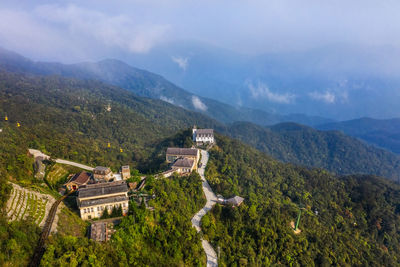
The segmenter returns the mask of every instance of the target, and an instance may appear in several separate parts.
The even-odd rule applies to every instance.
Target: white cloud
[[[166,97],[164,96],[160,96],[160,100],[167,102],[171,104],[175,104],[173,99],[171,98]]]
[[[185,71],[186,71],[186,70],[188,66],[188,59],[187,57],[183,58],[184,57],[178,57],[172,56],[171,58],[173,62],[177,63],[180,68]]]
[[[72,5],[65,6],[55,5],[42,5],[34,9],[33,14],[37,19],[57,25],[57,27],[65,29],[69,36],[76,37],[78,36],[85,40],[91,39],[109,47],[116,47],[136,53],[144,53],[148,51],[157,43],[164,38],[170,27],[168,24],[148,24],[135,21],[133,17],[124,15],[110,15],[97,11]]]
[[[288,93],[281,94],[273,92],[269,89],[267,85],[260,83],[256,86],[252,85],[254,84],[249,83],[248,86],[251,93],[252,97],[256,99],[261,98],[265,98],[272,102],[284,104],[288,104],[292,102],[293,102],[296,97],[296,95]]]
[[[337,98],[335,94],[329,91],[323,92],[323,93],[315,91],[310,93],[309,94],[309,95],[312,99],[320,101],[331,104],[335,102]]]
[[[205,111],[209,108],[196,96],[192,96],[192,103],[196,110],[197,109],[203,111]]]

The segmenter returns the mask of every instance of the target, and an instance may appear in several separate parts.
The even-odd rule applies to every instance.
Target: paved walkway
[[[74,166],[85,170],[92,171],[94,170],[94,168],[89,166],[74,162],[61,159],[56,159],[55,162],[60,164],[64,164]]]
[[[198,173],[199,173],[203,182],[202,183],[203,190],[205,194],[207,201],[204,207],[197,213],[196,213],[192,219],[192,225],[196,228],[197,232],[201,231],[200,225],[202,217],[209,211],[210,211],[215,204],[217,200],[217,198],[204,176],[205,168],[207,164],[209,157],[208,152],[204,150],[201,150],[201,156],[202,156],[201,160],[202,166],[198,169]],[[202,239],[202,246],[206,253],[207,257],[207,266],[213,267],[218,266],[217,255],[215,251],[207,240]]]
[[[55,162],[61,164],[69,165],[77,167],[85,170],[92,171],[94,170],[94,168],[89,166],[74,162],[66,160],[60,159],[56,159]],[[47,155],[38,150],[34,149],[29,149],[29,153],[35,158],[40,156],[44,158],[45,159],[50,159],[50,156]]]

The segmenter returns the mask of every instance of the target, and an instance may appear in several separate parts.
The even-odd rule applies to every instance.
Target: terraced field
[[[45,221],[51,206],[55,200],[52,196],[44,194],[34,191],[23,188],[13,183],[13,188],[9,199],[7,203],[7,215],[10,221],[16,220],[27,219],[31,219],[41,227],[44,225]]]

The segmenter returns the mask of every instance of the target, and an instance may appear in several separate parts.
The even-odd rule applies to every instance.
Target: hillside
[[[228,130],[231,137],[238,139],[262,151],[271,156],[284,162],[289,162],[301,165],[323,168],[338,174],[352,174],[357,173],[368,174],[372,174],[397,180],[400,174],[400,157],[388,151],[367,144],[337,131],[319,131],[309,127],[291,123],[284,123],[269,127],[262,127],[249,123],[239,122],[231,125]]]
[[[65,77],[89,80],[97,80],[129,90],[139,96],[162,100],[181,107],[194,111],[199,112],[222,122],[249,121],[262,125],[271,125],[279,122],[288,121],[293,121],[304,124],[311,125],[315,125],[332,122],[332,120],[320,117],[303,115],[305,114],[281,115],[243,107],[235,107],[209,98],[205,98],[199,95],[195,95],[181,88],[170,82],[161,76],[147,71],[133,67],[121,61],[112,59],[108,59],[97,62],[87,62],[69,65],[58,63],[38,62],[32,61],[18,54],[0,48],[0,67],[8,71],[15,72],[29,73],[38,75],[60,75]]]
[[[32,164],[31,159],[25,155],[26,148],[31,147],[49,152],[52,156],[81,162],[91,165],[109,165],[117,170],[121,164],[128,164],[145,172],[153,172],[159,169],[163,159],[159,142],[172,135],[178,130],[190,127],[194,124],[204,127],[211,127],[222,133],[241,140],[282,161],[309,166],[322,167],[340,174],[359,173],[369,173],[397,179],[399,173],[399,160],[397,156],[385,151],[371,147],[337,132],[322,132],[294,124],[283,124],[269,128],[265,128],[249,123],[236,123],[228,126],[195,112],[188,111],[162,101],[138,97],[131,92],[95,81],[83,81],[52,76],[31,76],[5,72],[1,72],[0,109],[0,126],[3,130],[0,145],[5,153],[1,155],[4,166],[13,177],[24,177],[23,170]],[[9,116],[9,121],[4,121],[5,114]],[[21,123],[21,128],[16,127],[17,122]],[[106,111],[109,105],[112,111]],[[106,148],[109,142],[112,148]]]
[[[215,208],[210,216],[205,216],[203,222],[205,237],[211,239],[215,247],[221,246],[221,263],[231,264],[254,263],[260,265],[271,263],[312,265],[313,264],[398,265],[399,245],[398,226],[399,186],[388,181],[368,176],[356,176],[339,179],[322,170],[312,170],[281,163],[250,147],[225,137],[218,137],[218,147],[212,151],[206,175],[216,191],[227,197],[236,194],[245,197],[245,203],[237,209]],[[51,155],[94,165],[101,164],[117,169],[124,163],[143,171],[152,172],[163,168],[163,150],[170,145],[190,145],[190,131],[181,131],[195,124],[227,131],[226,126],[202,115],[182,109],[161,101],[142,98],[122,89],[94,81],[82,81],[54,76],[34,76],[0,72],[0,116],[8,115],[8,121],[1,120],[0,125],[2,138],[0,142],[1,156],[0,174],[1,205],[9,193],[4,177],[21,183],[42,186],[32,175],[32,159],[26,155],[26,148],[35,147]],[[150,181],[146,190],[158,197],[148,204],[156,208],[153,213],[143,207],[132,208],[110,243],[98,244],[81,237],[72,236],[67,232],[56,235],[51,239],[42,261],[43,265],[65,265],[73,262],[79,265],[109,265],[119,261],[122,265],[147,264],[156,266],[203,265],[205,257],[200,244],[200,237],[191,226],[190,219],[204,203],[199,176],[193,175],[189,177]],[[17,221],[9,224],[0,216],[1,247],[0,264],[23,264],[28,261],[37,241],[39,229],[30,221]],[[294,236],[287,224],[296,217],[298,203],[306,207],[300,226],[302,234]],[[291,124],[273,127],[277,132],[308,128]],[[106,148],[109,141],[112,148]],[[317,209],[320,215],[314,215]]]
[[[381,120],[369,118],[361,118],[358,119],[334,123],[325,124],[317,126],[318,129],[325,130],[336,130],[341,131],[346,134],[352,136],[356,137],[363,140],[367,142],[386,149],[398,154],[400,154],[400,119]]]
[[[123,164],[128,164],[143,171],[154,171],[160,169],[160,163],[164,160],[160,152],[155,150],[157,144],[181,129],[188,128],[194,124],[217,128],[222,124],[200,114],[182,109],[159,100],[140,98],[125,90],[98,82],[90,81],[81,81],[53,76],[27,76],[4,72],[0,72],[0,126],[3,130],[0,134],[1,168],[15,179],[23,179],[32,164],[32,159],[26,156],[27,147],[36,148],[48,153],[55,158],[62,158],[94,165],[102,165],[111,166],[116,170]],[[8,121],[3,120],[7,114]],[[17,127],[18,121],[22,127]]]
[[[384,179],[371,176],[349,176],[338,178],[321,169],[308,170],[303,168],[277,162],[258,151],[231,139],[219,135],[218,144],[211,152],[206,175],[215,192],[227,197],[238,195],[245,198],[244,203],[238,208],[223,207],[217,204],[210,213],[203,217],[202,225],[205,236],[215,247],[219,247],[221,252],[220,265],[230,266],[235,265],[264,266],[273,265],[294,266],[396,266],[400,264],[399,228],[400,222],[400,198],[399,194],[400,186]],[[303,208],[299,226],[301,233],[295,234],[289,224],[296,221],[299,208]]]

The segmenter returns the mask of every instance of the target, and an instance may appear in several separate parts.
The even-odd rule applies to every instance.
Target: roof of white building
[[[212,129],[197,129],[196,134],[213,134],[214,132],[214,130]]]

